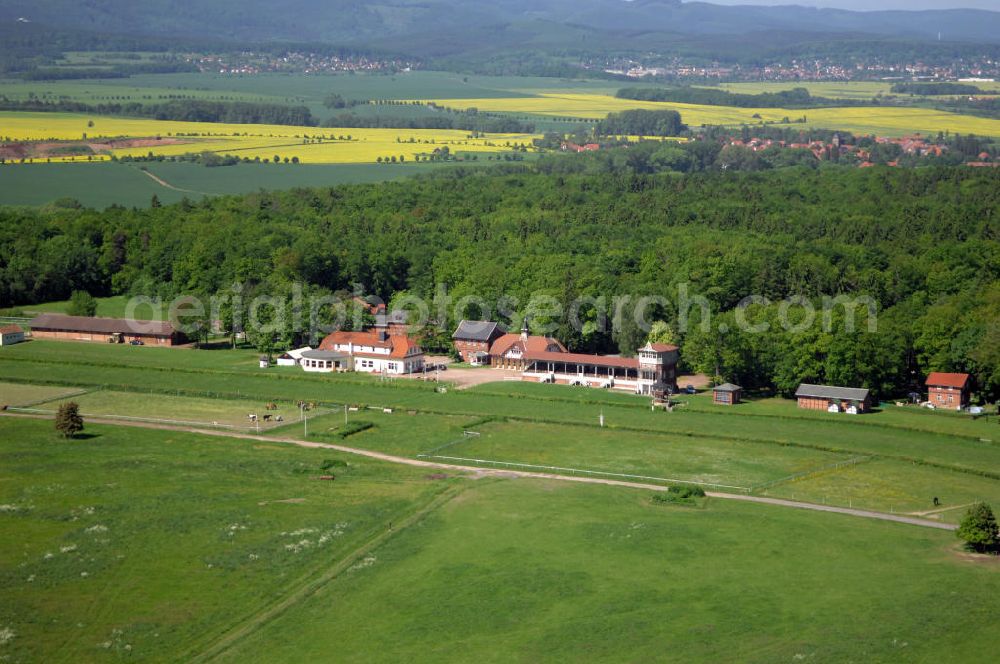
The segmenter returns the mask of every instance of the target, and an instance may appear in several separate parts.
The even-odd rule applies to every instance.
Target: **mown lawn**
[[[830,515],[712,501],[703,509],[654,505],[646,492],[521,480],[480,483],[372,553],[366,565],[344,575],[237,644],[222,659],[233,662],[310,661],[379,662],[557,662],[574,661],[819,662],[980,661],[1000,645],[1000,636],[994,628],[1000,588],[1000,565],[963,560],[951,533]]]
[[[958,523],[973,502],[984,501],[1000,508],[1000,481],[993,479],[898,461],[884,460],[873,461],[805,477],[800,480],[778,485],[759,494],[825,504],[877,510],[886,512],[909,513],[949,523]],[[932,504],[935,497],[939,499],[939,506]]]
[[[429,454],[460,458],[454,463],[465,463],[469,460],[483,460],[487,467],[491,462],[516,464],[510,467],[531,470],[530,465],[638,476],[711,485],[707,487],[734,490],[749,489],[754,485],[837,463],[849,457],[815,450],[747,442],[630,432],[580,426],[506,422],[488,424],[476,428],[480,435],[466,438],[453,445]]]
[[[85,439],[67,441],[55,438],[51,422],[0,418],[0,617],[0,632],[10,635],[0,643],[0,660],[15,662],[87,661],[186,661],[212,643],[226,629],[267,608],[335,564],[452,484],[427,478],[425,472],[317,450],[171,432],[88,425]],[[318,475],[336,472],[336,481],[318,481]],[[324,459],[346,463],[322,470]]]

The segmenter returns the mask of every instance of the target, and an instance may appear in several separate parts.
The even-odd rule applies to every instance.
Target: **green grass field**
[[[696,508],[654,504],[648,491],[525,480],[460,479],[322,451],[190,434],[91,425],[87,437],[70,442],[55,438],[50,422],[0,418],[0,526],[8,536],[0,539],[0,654],[10,661],[436,661],[786,661],[972,661],[1000,646],[994,626],[1000,566],[968,558],[951,533],[850,517],[712,500]],[[326,458],[338,462],[335,482],[316,481]]]
[[[322,460],[341,458],[326,452],[167,432],[88,425],[87,438],[70,442],[56,439],[50,422],[23,421],[0,419],[0,462],[4,481],[0,485],[0,596],[0,629],[14,634],[0,646],[0,655],[11,661],[181,661],[209,646],[229,626],[238,624],[309,584],[339,561],[352,561],[358,547],[386,531],[387,524],[419,508],[448,485],[404,468],[346,459],[348,466],[336,468],[337,482],[318,482]]]
[[[498,461],[524,468],[547,466],[593,473],[629,475],[716,484],[729,491],[764,493],[838,505],[910,512],[928,510],[935,495],[949,508],[980,498],[996,502],[1000,497],[1000,448],[996,416],[978,418],[887,406],[870,415],[854,417],[801,411],[789,400],[760,400],[729,408],[711,406],[705,394],[688,397],[674,412],[651,411],[645,399],[590,389],[519,383],[493,383],[465,390],[434,391],[434,384],[400,378],[387,382],[359,374],[315,375],[293,368],[259,370],[253,351],[140,348],[55,342],[30,342],[0,351],[0,372],[10,384],[50,384],[58,387],[103,388],[79,399],[86,413],[240,425],[247,412],[260,412],[269,400],[286,406],[302,399],[320,405],[309,425],[310,439],[338,443],[344,403],[361,407],[348,413],[348,420],[372,421],[375,428],[349,436],[345,444],[410,457],[425,454],[456,457],[448,462],[497,468]],[[305,432],[292,411],[285,426],[270,430],[276,435],[301,436]],[[962,512],[947,511],[930,517],[954,522]],[[483,434],[477,439],[462,439],[462,430],[471,428]],[[830,467],[863,456],[860,466]],[[598,427],[601,413],[607,427]]]
[[[62,198],[73,198],[88,207],[104,208],[114,204],[130,206],[148,207],[154,195],[164,204],[179,202],[183,199],[199,200],[206,195],[224,195],[248,193],[262,189],[289,189],[297,187],[317,187],[396,180],[441,167],[437,164],[398,164],[391,166],[372,164],[326,164],[270,165],[242,164],[226,167],[208,168],[194,163],[156,163],[144,164],[148,170],[173,187],[162,186],[132,164],[106,163],[34,164],[0,166],[0,205],[31,206],[45,205]]]
[[[97,305],[95,316],[101,317],[124,318],[127,313],[131,313],[130,317],[136,320],[163,320],[168,312],[145,305],[132,307],[131,312],[128,311],[129,298],[125,296],[110,296],[95,298]],[[26,315],[30,316],[42,313],[54,313],[65,314],[68,310],[70,304],[68,300],[22,306],[18,308],[24,311]]]

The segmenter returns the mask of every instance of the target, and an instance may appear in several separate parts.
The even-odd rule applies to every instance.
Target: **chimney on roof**
[[[527,316],[525,316],[522,327],[521,332],[521,340],[525,342],[528,338],[529,334],[528,320]]]

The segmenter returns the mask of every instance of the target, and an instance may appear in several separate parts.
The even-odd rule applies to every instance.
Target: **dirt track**
[[[668,486],[609,479],[582,477],[528,471],[502,470],[447,464],[399,456],[336,444],[305,441],[293,438],[199,429],[195,427],[180,427],[148,423],[126,422],[89,418],[89,422],[105,424],[153,429],[172,430],[229,438],[295,445],[300,447],[332,450],[398,464],[467,473],[479,477],[495,477],[541,479],[613,486],[654,491],[666,491]],[[705,492],[708,497],[837,514],[951,531],[956,530],[958,526],[920,518],[858,509],[829,506],[774,498],[717,492]],[[32,415],[20,415],[8,412],[1,414],[10,417],[23,417],[37,419],[52,419],[47,417]]]

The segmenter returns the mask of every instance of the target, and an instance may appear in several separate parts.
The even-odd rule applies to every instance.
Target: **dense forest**
[[[800,87],[777,92],[767,92],[756,94],[734,93],[722,89],[684,86],[665,88],[632,87],[619,89],[615,95],[619,98],[642,101],[667,102],[750,108],[778,108],[801,109],[824,107],[838,107],[871,103],[857,100],[841,99],[836,100],[812,96],[807,89]]]
[[[456,114],[446,115],[407,117],[387,115],[360,115],[353,113],[341,113],[322,122],[324,127],[345,128],[394,128],[417,129],[453,129],[489,133],[532,133],[536,130],[534,124],[518,120],[514,117],[461,112]]]
[[[0,306],[67,298],[76,289],[94,294],[212,294],[242,283],[247,302],[255,293],[288,294],[298,282],[310,293],[334,293],[360,287],[389,301],[410,293],[431,300],[442,283],[456,300],[472,294],[494,304],[502,297],[517,298],[499,318],[515,325],[532,295],[544,294],[563,304],[584,296],[609,298],[582,309],[583,328],[571,325],[567,313],[534,313],[532,326],[548,325],[572,350],[632,353],[645,337],[624,306],[619,327],[600,324],[616,313],[609,299],[622,295],[663,297],[653,316],[672,325],[687,366],[754,388],[772,388],[787,394],[801,381],[869,386],[884,398],[907,393],[928,370],[964,370],[974,374],[981,395],[1000,397],[1000,174],[996,169],[940,168],[904,169],[787,168],[759,173],[706,171],[684,175],[639,173],[625,161],[600,174],[559,172],[558,164],[577,160],[549,158],[536,165],[513,165],[489,171],[459,168],[407,182],[253,194],[142,210],[8,209],[0,210]],[[820,322],[756,333],[741,331],[738,315],[753,323],[778,320],[782,298],[801,297],[819,306],[822,296],[868,295],[878,307],[877,331],[869,331],[863,310],[853,331],[844,330],[839,308],[828,330]],[[707,299],[716,318],[703,330],[698,306],[685,329],[678,306],[680,289]],[[481,315],[476,306],[449,312],[440,330],[428,330],[427,346],[445,341],[456,318]],[[768,298],[744,310],[738,307],[748,294]],[[298,341],[290,328],[280,342]]]
[[[947,82],[901,82],[893,85],[891,89],[892,93],[928,96],[943,95],[972,95],[983,94],[984,91],[975,85],[963,83]]]
[[[681,115],[677,111],[669,110],[628,110],[617,113],[610,113],[605,119],[598,122],[595,126],[595,134],[603,136],[649,136],[668,137],[681,135],[688,127],[682,123]]]

